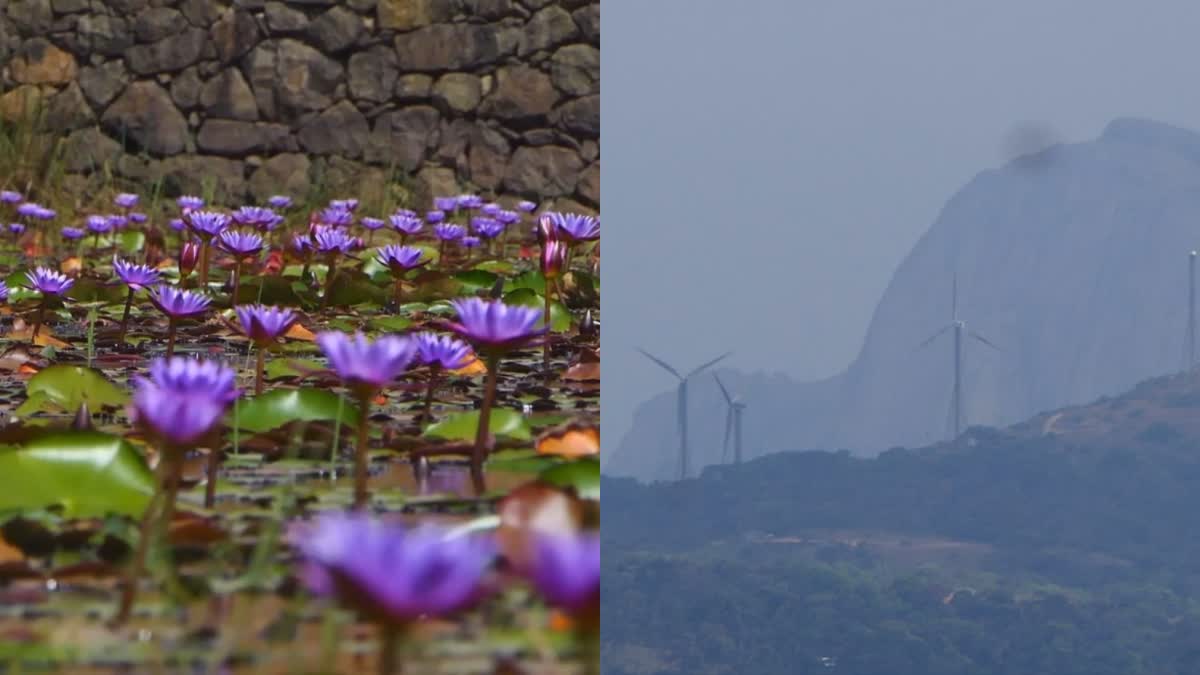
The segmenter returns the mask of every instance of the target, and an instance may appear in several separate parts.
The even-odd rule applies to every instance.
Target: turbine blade
[[[700,372],[726,358],[732,355],[733,352],[726,352],[726,353],[703,364],[697,367],[688,373],[686,377],[689,377]]]
[[[914,348],[914,352],[919,350],[927,346],[943,334],[953,326],[951,325],[947,325],[932,335]]]
[[[680,379],[685,379],[675,369],[662,360],[652,355],[643,349],[639,347],[636,350],[649,359],[675,376]]]
[[[952,281],[952,321],[957,320],[957,273],[954,271]]]
[[[734,402],[730,394],[721,381],[715,372],[713,375],[720,389],[723,394],[726,401],[727,401],[731,406]]]
[[[1004,351],[996,345],[988,340],[977,333],[973,331],[969,331],[969,335],[973,338],[994,349],[998,351]]]

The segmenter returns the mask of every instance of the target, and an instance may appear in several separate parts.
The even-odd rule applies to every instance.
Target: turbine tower
[[[726,462],[731,432],[734,438],[734,461],[736,465],[742,463],[743,457],[742,434],[742,414],[746,407],[739,397],[732,397],[715,372],[713,375],[728,405],[723,443],[722,462]]]
[[[964,336],[974,339],[1000,352],[999,347],[977,333],[969,329],[965,321],[960,319],[957,314],[957,276],[955,275],[952,282],[952,297],[951,318],[950,322],[919,345],[918,350],[930,344],[947,331],[953,329],[954,333],[953,352],[953,389],[951,405],[951,414],[953,433],[952,439],[958,438],[964,425],[962,399],[962,370],[963,340]]]
[[[676,377],[679,381],[677,392],[677,421],[680,439],[680,480],[686,479],[688,475],[688,460],[687,389],[688,379],[712,366],[731,355],[733,352],[727,352],[693,369],[685,375],[681,375],[678,371],[661,359],[652,355],[644,349],[636,348],[640,353]]]
[[[1185,352],[1185,373],[1195,369],[1196,363],[1196,292],[1195,279],[1197,251],[1193,250],[1189,255],[1188,325],[1186,331]]]

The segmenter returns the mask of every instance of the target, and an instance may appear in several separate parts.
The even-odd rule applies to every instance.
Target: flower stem
[[[355,452],[354,495],[354,510],[363,509],[368,503],[369,497],[367,489],[368,469],[368,438],[369,408],[372,396],[371,392],[365,392],[359,395],[359,419]]]
[[[208,286],[209,270],[209,244],[207,239],[202,239],[200,248],[199,263],[199,286],[201,290],[206,290]]]
[[[397,276],[394,291],[394,297],[398,310],[401,305],[403,297],[403,285],[402,287],[403,280],[401,276]]]
[[[431,365],[422,415],[422,420],[427,423],[432,422],[431,409],[432,403],[440,370],[439,365]]]
[[[43,297],[38,309],[34,327],[31,336],[31,346],[35,342],[43,323],[47,300],[45,295],[43,293]]]
[[[173,470],[171,461],[167,459],[168,455],[164,454],[160,459],[157,469],[156,489],[142,517],[138,542],[131,565],[124,580],[118,610],[111,622],[113,626],[121,626],[129,617],[136,599],[138,580],[144,570],[150,542],[156,531],[157,515],[161,510],[165,496],[163,488]]]
[[[134,296],[134,288],[130,286],[129,291],[124,308],[118,342],[123,343],[126,337],[131,308]]]
[[[206,471],[205,508],[212,509],[215,502],[217,473],[218,473],[220,455],[219,451],[218,444],[214,443],[210,450],[206,466]]]
[[[337,274],[336,259],[331,255],[328,264],[327,276],[324,293],[322,297],[320,308],[324,309],[327,307],[333,284]]]
[[[255,395],[259,395],[263,393],[265,361],[266,352],[265,348],[257,345],[256,350]]]
[[[499,354],[487,354],[486,364],[487,370],[484,398],[481,405],[476,437],[471,459],[471,474],[476,496],[480,496],[486,490],[483,473],[483,464],[486,454],[486,447],[489,437],[490,416],[495,398],[498,379]]]
[[[168,320],[169,324],[168,333],[168,343],[166,353],[167,358],[173,357],[176,338],[176,321],[174,317],[169,317]]]
[[[547,333],[543,339],[543,368],[544,378],[548,384],[551,378],[549,345],[552,327],[551,314],[552,290],[551,284],[546,280],[544,292],[544,315]]]
[[[399,650],[402,640],[402,633],[397,627],[386,625],[380,625],[380,632],[381,647],[378,668],[379,675],[402,675],[402,666],[399,656]]]
[[[241,262],[240,260],[235,263],[233,275],[233,286],[231,300],[231,306],[236,307],[238,303],[238,293],[240,286],[240,276]]]

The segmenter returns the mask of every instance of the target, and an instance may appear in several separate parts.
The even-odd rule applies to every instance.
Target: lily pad
[[[502,300],[507,304],[545,309],[545,298],[529,288],[520,288],[506,294]],[[572,318],[569,310],[555,299],[550,305],[551,327],[554,332],[564,332],[570,330]]]
[[[470,442],[474,440],[479,422],[479,410],[474,410],[452,415],[430,426],[424,431],[423,436],[429,438],[438,438],[450,441]],[[525,418],[520,412],[507,409],[494,409],[491,413],[489,424],[490,433],[498,438],[506,438],[518,441],[527,441],[532,439],[532,431]]]
[[[521,289],[528,289],[539,295],[545,292],[545,280],[540,271],[532,270],[523,273],[506,281],[504,288],[505,293],[509,293]]]
[[[144,459],[132,446],[121,438],[93,431],[67,431],[45,435],[16,448],[0,450],[0,511],[28,511],[55,505],[63,507],[63,515],[69,517],[100,517],[110,513],[136,517],[143,513],[154,491],[155,479]]]
[[[237,426],[241,429],[257,433],[265,432],[295,421],[333,421],[338,419],[339,397],[330,391],[318,389],[277,389],[257,396],[239,406]],[[341,425],[346,426],[357,425],[359,417],[358,408],[350,401],[343,400],[341,404]]]
[[[66,412],[74,412],[85,400],[93,411],[103,406],[120,406],[128,403],[129,395],[108,380],[98,371],[87,367],[59,364],[47,368],[39,372],[30,379],[26,387],[27,399],[15,412],[19,417],[57,407]]]
[[[468,294],[472,294],[479,290],[486,289],[490,289],[496,282],[499,277],[495,273],[479,269],[474,269],[461,272],[454,274],[453,278],[461,284],[464,292]]]
[[[573,487],[581,498],[597,500],[600,498],[600,469],[599,460],[589,458],[555,465],[545,470],[539,475],[539,479],[547,483],[560,487]]]
[[[486,463],[488,471],[531,474],[540,474],[544,471],[555,466],[560,462],[554,457],[538,453],[536,450],[508,450],[495,453],[489,456]]]

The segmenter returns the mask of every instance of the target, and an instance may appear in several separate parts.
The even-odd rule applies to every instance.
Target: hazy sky
[[[1139,116],[1200,130],[1200,3],[1195,0],[869,0],[609,0],[603,4],[602,74],[604,254],[602,418],[606,449],[615,448],[639,402],[674,385],[673,379],[633,351],[639,344],[685,371],[729,348],[738,352],[728,363],[742,370],[778,370],[805,379],[830,376],[846,367],[860,348],[870,316],[892,273],[950,196],[980,170],[1002,164],[1018,147],[1050,137],[1070,142],[1092,139],[1113,117]]]

